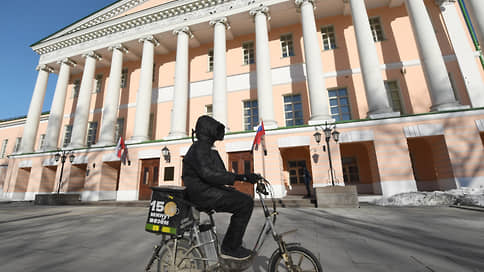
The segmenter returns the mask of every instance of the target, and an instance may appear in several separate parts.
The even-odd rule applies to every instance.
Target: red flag
[[[264,155],[267,155],[267,151],[265,145],[265,137],[264,139],[265,131],[263,121],[261,121],[261,125],[258,127],[253,143],[251,150],[251,153],[254,149],[257,150],[258,150],[258,145],[262,143],[262,146],[264,151]]]
[[[121,161],[125,166],[128,159],[128,150],[127,146],[126,146],[123,138],[121,136],[116,147],[116,154],[118,158],[120,158]]]

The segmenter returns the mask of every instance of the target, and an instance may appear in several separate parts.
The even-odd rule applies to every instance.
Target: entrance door
[[[253,172],[253,155],[249,152],[236,152],[232,153],[229,153],[229,171],[238,174],[247,174]],[[238,190],[254,197],[254,187],[251,183],[243,182],[236,181],[234,187]]]
[[[150,159],[148,160],[142,160],[142,169],[141,174],[140,181],[139,200],[150,200],[152,191],[150,187],[154,186],[158,186],[158,179],[159,167],[160,159]]]

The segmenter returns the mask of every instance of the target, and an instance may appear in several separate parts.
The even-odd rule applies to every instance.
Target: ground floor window
[[[304,160],[292,160],[288,161],[288,166],[290,182],[291,185],[298,184],[305,184],[304,181],[304,170],[306,167],[306,161]]]
[[[342,160],[343,171],[344,183],[347,184],[355,184],[359,183],[359,172],[356,158],[354,157],[343,157]]]

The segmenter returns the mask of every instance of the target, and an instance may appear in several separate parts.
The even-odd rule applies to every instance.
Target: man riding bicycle
[[[218,152],[212,148],[215,141],[224,139],[225,130],[225,126],[211,117],[205,115],[198,118],[196,125],[195,133],[197,140],[192,145],[183,159],[182,179],[187,189],[187,193],[189,200],[201,208],[218,212],[227,212],[232,213],[230,223],[221,246],[221,257],[228,259],[239,260],[247,260],[253,253],[242,246],[242,240],[253,209],[253,200],[251,196],[238,191],[231,187],[236,180],[249,182],[253,184],[259,179],[259,175],[255,174],[241,175],[235,174],[227,171],[223,162]]]

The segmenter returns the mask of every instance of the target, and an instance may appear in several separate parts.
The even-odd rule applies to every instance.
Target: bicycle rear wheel
[[[206,267],[206,263],[203,259],[203,256],[201,252],[198,248],[192,247],[193,245],[186,239],[169,239],[163,246],[160,250],[159,257],[156,264],[158,272],[176,272],[180,271],[189,272],[195,272],[199,271],[200,272],[204,271]],[[175,258],[172,257],[175,255]]]
[[[288,246],[287,249],[289,257],[292,261],[292,267],[288,267],[282,256],[280,251],[276,250],[272,255],[269,261],[268,272],[279,272],[283,271],[300,272],[304,271],[305,272],[313,271],[314,272],[322,272],[323,270],[320,263],[314,254],[307,249],[299,246]]]

